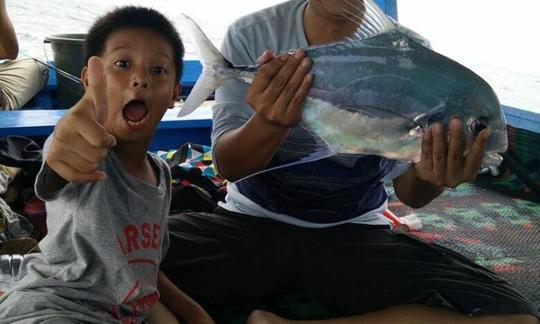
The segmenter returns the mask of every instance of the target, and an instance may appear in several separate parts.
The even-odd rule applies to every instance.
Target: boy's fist
[[[65,115],[56,125],[53,138],[46,157],[46,162],[56,173],[69,182],[81,183],[92,182],[106,179],[106,174],[96,169],[105,158],[108,150],[116,145],[116,139],[106,131],[103,125],[107,119],[108,111],[108,102],[106,94],[107,85],[102,60],[97,57],[91,57],[88,62],[87,70],[83,72],[86,91],[84,95]]]

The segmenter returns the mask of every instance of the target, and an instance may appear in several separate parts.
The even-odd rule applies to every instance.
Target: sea
[[[526,25],[529,11],[517,11],[514,23],[508,21],[512,8],[507,1],[491,0],[454,0],[450,1],[398,0],[398,17],[400,22],[430,39],[434,49],[466,66],[484,78],[494,89],[502,104],[540,114],[540,52],[538,42]],[[199,24],[215,45],[219,47],[222,41],[227,27],[235,20],[244,15],[280,2],[283,0],[151,0],[46,0],[6,0],[8,13],[15,27],[19,41],[22,55],[52,60],[52,51],[49,45],[44,44],[45,37],[56,34],[77,33],[84,33],[97,17],[118,6],[127,5],[141,5],[154,8],[165,14],[176,26],[185,42],[187,59],[195,59],[199,57],[196,49],[190,41],[189,35],[183,34],[179,17],[181,13],[189,15]],[[500,24],[500,18],[496,14],[498,6],[505,20],[503,32],[509,33],[498,38],[493,38],[501,31],[493,32]],[[482,3],[488,1],[490,15],[481,15]],[[461,10],[457,26],[453,21],[452,10]],[[514,0],[525,5],[540,2],[536,0]],[[539,10],[529,10],[535,15]],[[526,36],[530,31],[531,37]]]

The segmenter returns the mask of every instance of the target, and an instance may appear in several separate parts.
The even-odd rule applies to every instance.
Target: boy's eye
[[[165,68],[161,67],[153,67],[152,71],[157,74],[164,74],[168,71]]]
[[[115,66],[121,68],[125,68],[129,67],[129,62],[124,60],[119,60],[114,63]]]

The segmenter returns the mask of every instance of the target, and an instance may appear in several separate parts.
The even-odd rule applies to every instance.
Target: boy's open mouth
[[[123,109],[123,116],[126,121],[130,126],[135,127],[139,127],[143,126],[148,117],[148,109],[144,101],[136,99],[132,100],[125,105]]]

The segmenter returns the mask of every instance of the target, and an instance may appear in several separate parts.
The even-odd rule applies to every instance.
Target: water
[[[197,59],[197,53],[187,34],[182,33],[182,26],[176,23],[181,12],[187,14],[197,21],[208,35],[215,45],[220,46],[227,26],[242,15],[267,7],[281,1],[277,0],[240,0],[228,1],[206,0],[189,1],[145,0],[52,0],[48,1],[26,0],[7,0],[8,13],[15,27],[23,54],[39,58],[53,58],[50,48],[44,48],[43,40],[46,36],[65,33],[85,33],[97,17],[118,6],[127,5],[141,5],[154,8],[165,14],[175,25],[186,44],[186,59]]]
[[[536,38],[527,34],[527,30],[536,30],[529,28],[528,22],[533,20],[528,16],[537,14],[538,10],[523,10],[525,5],[535,3],[531,0],[515,0],[523,4],[508,7],[506,1],[476,0],[484,3],[489,2],[490,15],[483,14],[482,9],[474,6],[466,0],[441,1],[431,5],[422,0],[398,0],[398,13],[404,24],[416,30],[430,39],[435,49],[465,65],[487,80],[495,90],[502,104],[540,113],[540,64],[537,58],[540,54]],[[180,13],[188,14],[199,24],[217,47],[221,44],[227,26],[240,16],[282,1],[283,0],[233,0],[229,1],[207,0],[151,0],[51,0],[47,1],[27,0],[7,0],[8,12],[15,26],[23,54],[40,58],[52,58],[52,50],[44,48],[43,39],[52,34],[85,32],[96,17],[117,6],[129,4],[150,6],[166,14],[173,22],[177,21]],[[186,44],[186,59],[197,59],[198,55],[187,34],[182,33],[181,24],[175,24]],[[451,22],[455,15],[439,13],[460,9],[460,23],[457,27]],[[505,20],[505,24],[500,24],[501,18],[493,13],[498,7]],[[505,14],[513,9],[516,14]],[[456,1],[460,1],[461,5],[456,5]],[[482,34],[478,34],[481,28]]]
[[[398,13],[400,22],[418,32],[430,40],[434,49],[468,67],[488,81],[495,90],[502,104],[540,113],[540,44],[538,40],[538,13],[540,9],[540,0],[514,0],[510,2],[501,0],[456,0],[436,1],[414,0],[398,0]]]

